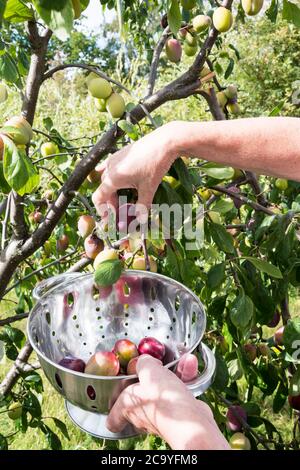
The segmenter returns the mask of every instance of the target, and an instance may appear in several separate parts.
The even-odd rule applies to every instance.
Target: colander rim
[[[66,368],[48,358],[45,354],[38,349],[33,340],[30,330],[31,319],[35,311],[42,299],[46,297],[53,291],[61,286],[59,283],[58,285],[54,286],[41,296],[32,309],[28,317],[27,328],[26,328],[29,341],[37,355],[42,357],[44,361],[63,372],[73,375],[86,378],[102,380],[125,380],[138,379],[138,374],[129,375],[107,376],[96,375],[79,372]],[[194,298],[196,302],[201,304],[204,313],[203,324],[203,330],[201,335],[185,353],[190,353],[197,348],[197,346],[201,343],[206,327],[207,318],[205,308],[200,300],[193,291],[178,281],[159,273],[155,273],[148,271],[128,269],[121,274],[138,275],[145,273],[151,277],[168,280],[182,288],[183,287]],[[168,369],[176,365],[180,361],[180,357],[164,365]],[[93,273],[82,273],[77,279],[93,275]],[[70,279],[62,282],[62,284],[68,285],[74,282],[74,279]]]

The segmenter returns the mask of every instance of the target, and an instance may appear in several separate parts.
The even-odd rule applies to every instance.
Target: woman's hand
[[[107,419],[107,427],[113,432],[120,432],[129,421],[137,428],[145,432],[157,434],[166,440],[173,449],[189,450],[204,449],[229,449],[229,445],[216,425],[210,408],[203,402],[195,399],[181,380],[172,372],[163,366],[161,362],[148,355],[142,355],[137,362],[137,371],[139,378],[139,382],[128,387],[123,391],[114,405]]]
[[[155,192],[163,177],[176,157],[173,150],[174,134],[173,130],[174,122],[163,126],[152,132],[133,144],[129,145],[107,158],[102,164],[97,167],[97,171],[102,171],[102,183],[93,195],[93,203],[101,216],[105,209],[105,205],[110,204],[117,209],[117,189],[134,188],[138,191],[138,201],[137,212],[142,212],[150,208]]]

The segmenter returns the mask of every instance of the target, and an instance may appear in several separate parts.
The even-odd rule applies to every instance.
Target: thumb
[[[149,210],[151,206],[156,189],[145,188],[143,185],[138,191],[138,200],[136,206],[136,215],[138,220],[140,224],[144,224],[147,223],[148,219]]]

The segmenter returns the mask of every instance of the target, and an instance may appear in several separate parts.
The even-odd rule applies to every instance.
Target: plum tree
[[[212,222],[216,224],[222,224],[222,219],[220,213],[215,211],[209,210],[207,213]]]
[[[228,103],[227,105],[227,109],[231,114],[236,115],[240,114],[241,112],[239,105],[236,103]]]
[[[68,369],[79,372],[84,372],[86,366],[85,362],[81,359],[71,356],[67,356],[65,357],[59,361],[59,365]]]
[[[177,39],[171,38],[166,41],[165,49],[167,58],[172,62],[176,63],[180,62],[182,54],[182,47],[180,43]]]
[[[0,103],[4,103],[6,101],[8,97],[7,88],[5,84],[4,83],[0,83]]]
[[[22,404],[19,401],[11,403],[8,409],[8,416],[11,420],[15,420],[19,419],[22,415],[23,408]]]
[[[30,213],[29,218],[33,223],[38,224],[42,221],[43,218],[43,214],[39,211],[35,210],[37,211],[34,211],[31,215]]]
[[[185,10],[189,10],[193,9],[196,5],[197,1],[195,0],[180,0],[180,2],[182,6]]]
[[[95,221],[93,217],[89,215],[82,215],[78,220],[78,230],[80,234],[83,238],[85,238],[92,233],[95,227]]]
[[[81,7],[80,0],[72,0],[72,3],[74,15],[74,19],[79,19],[79,18],[81,15]]]
[[[231,27],[233,23],[233,17],[231,11],[224,7],[219,7],[214,11],[213,16],[213,24],[216,29],[220,32],[228,32]]]
[[[156,339],[152,337],[144,337],[140,342],[138,346],[138,350],[139,354],[147,354],[152,356],[162,361],[165,355],[165,346],[161,342]]]
[[[110,84],[106,79],[99,77],[95,78],[92,78],[92,79],[88,81],[88,88],[89,92],[94,98],[101,99],[107,99],[112,93],[112,88]]]
[[[258,352],[261,356],[269,358],[271,353],[270,350],[269,346],[265,343],[260,343],[257,348],[258,350]]]
[[[69,245],[69,237],[65,234],[64,234],[57,240],[56,245],[56,247],[57,251],[61,253],[65,252]]]
[[[99,351],[93,354],[87,363],[84,372],[87,374],[102,376],[117,376],[119,372],[120,368],[120,364],[118,359],[116,355],[112,352],[103,351]]]
[[[250,16],[254,16],[258,14],[261,10],[263,6],[264,0],[243,0],[241,1],[242,7],[246,14]]]
[[[123,98],[120,94],[116,93],[112,93],[109,97],[106,102],[106,108],[112,118],[121,118],[123,115],[125,111],[125,102]]]
[[[278,310],[276,310],[272,319],[268,324],[267,326],[270,328],[275,328],[278,324],[280,321],[280,314]]]
[[[211,18],[207,15],[198,15],[192,19],[192,26],[196,33],[200,33],[204,31],[210,27],[212,23],[212,22]]]
[[[131,341],[127,339],[119,339],[115,344],[112,352],[118,357],[121,366],[125,371],[127,367],[127,366],[131,360],[139,355],[136,345]]]
[[[119,256],[117,251],[113,249],[107,248],[106,248],[102,250],[104,251],[100,251],[98,255],[95,257],[93,266],[94,266],[95,271],[97,268],[102,262],[111,260],[115,260],[119,259]]]
[[[134,258],[132,265],[132,269],[141,270],[146,270],[146,262],[144,257],[142,256],[138,256]],[[155,259],[151,256],[149,256],[150,271],[153,272],[157,272],[157,263]]]
[[[233,434],[230,439],[229,442],[231,448],[235,450],[251,450],[251,444],[249,440],[243,433],[238,432],[234,434]]]
[[[184,354],[180,359],[180,360],[176,369],[176,374],[182,381],[186,383],[191,381],[195,379],[197,377],[198,373],[198,360],[196,356],[192,354]]]
[[[54,154],[58,153],[58,149],[57,145],[53,142],[46,142],[42,144],[40,149],[42,157],[47,157],[51,155],[56,155]]]
[[[278,190],[282,191],[286,191],[288,187],[288,181],[286,179],[282,178],[277,178],[275,181],[275,185]]]
[[[226,425],[228,429],[229,430],[233,432],[241,431],[243,428],[240,418],[245,421],[247,421],[247,414],[245,410],[241,406],[237,405],[233,405],[228,408],[226,416]]]
[[[86,256],[91,259],[95,260],[97,256],[104,249],[104,245],[103,240],[102,240],[95,234],[91,234],[86,237],[84,241],[84,245]]]

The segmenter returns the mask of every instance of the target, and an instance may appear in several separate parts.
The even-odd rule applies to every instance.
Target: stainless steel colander
[[[71,371],[57,364],[64,356],[71,355],[87,361],[95,351],[112,349],[117,339],[126,338],[138,344],[141,339],[147,336],[153,336],[166,345],[166,367],[174,368],[183,353],[193,351],[197,348],[201,352],[205,366],[203,373],[186,385],[196,397],[202,394],[211,384],[215,368],[215,360],[213,354],[201,341],[206,325],[206,318],[204,308],[195,294],[180,283],[161,275],[144,271],[129,270],[125,272],[114,286],[107,288],[98,288],[93,281],[93,275],[75,273],[59,275],[41,282],[35,289],[33,294],[37,302],[29,317],[28,326],[29,339],[39,358],[42,367],[48,379],[56,390],[65,397],[67,410],[73,422],[85,431],[97,437],[115,439],[136,435],[137,431],[129,424],[121,434],[110,433],[105,426],[106,415],[123,389],[138,380],[136,375],[111,377],[97,376]]]

